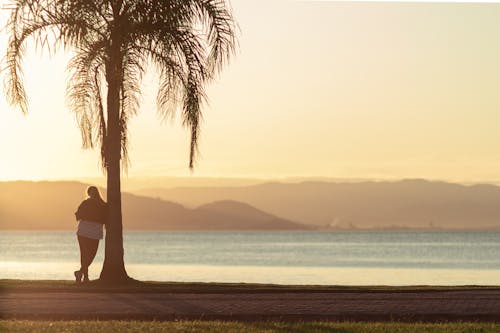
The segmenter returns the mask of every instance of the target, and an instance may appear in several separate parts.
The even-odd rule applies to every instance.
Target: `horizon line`
[[[241,180],[266,182],[295,181],[304,182],[313,181],[336,182],[348,182],[352,183],[361,182],[390,182],[413,181],[417,180],[431,182],[453,183],[463,185],[491,185],[500,186],[500,180],[461,180],[434,178],[418,177],[393,177],[389,178],[371,177],[364,177],[360,178],[352,177],[313,176],[295,176],[273,177],[240,177],[206,176],[201,176],[192,178],[185,176],[175,176],[162,175],[158,176],[139,176],[127,177],[131,180],[139,180],[161,178],[174,178],[192,180],[201,179],[218,180]],[[0,179],[0,183],[5,182],[81,182],[87,180],[94,180],[101,177],[82,176],[84,177],[53,178],[13,179]],[[124,178],[122,184],[128,179]]]

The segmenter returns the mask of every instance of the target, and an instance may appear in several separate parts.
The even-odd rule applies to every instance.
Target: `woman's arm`
[[[77,221],[81,220],[82,218],[82,216],[81,216],[85,202],[84,200],[79,206],[76,212],[75,213],[75,217]]]

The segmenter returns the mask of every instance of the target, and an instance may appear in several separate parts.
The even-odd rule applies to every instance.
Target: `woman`
[[[79,220],[77,235],[80,250],[81,264],[80,270],[74,272],[76,283],[82,283],[82,277],[84,282],[88,282],[88,268],[94,259],[97,252],[100,239],[103,239],[103,226],[106,222],[107,218],[107,204],[102,198],[98,190],[95,186],[90,186],[87,190],[88,198],[81,203],[75,214],[77,222]]]

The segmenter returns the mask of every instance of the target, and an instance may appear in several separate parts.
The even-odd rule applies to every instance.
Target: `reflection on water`
[[[242,232],[128,232],[125,238],[126,261],[128,273],[136,279],[161,281],[242,282],[292,284],[390,285],[464,285],[469,284],[500,285],[500,232]],[[45,279],[72,279],[72,273],[78,266],[79,254],[74,232],[1,232],[0,237],[0,278]],[[97,277],[101,267],[104,244],[101,243],[98,255],[90,271],[91,277]]]

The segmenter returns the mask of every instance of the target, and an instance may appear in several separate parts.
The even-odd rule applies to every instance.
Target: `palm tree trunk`
[[[105,257],[103,267],[100,276],[100,281],[115,283],[129,280],[124,265],[123,232],[121,204],[121,174],[120,170],[121,150],[120,98],[120,65],[117,60],[113,60],[107,69],[106,79],[108,83],[107,104],[107,109],[108,117],[106,138],[105,138],[107,182],[108,218],[106,228],[105,251]]]
[[[121,206],[120,161],[109,161],[107,168],[107,189],[108,211],[108,222],[106,226],[105,251],[105,256],[102,270],[100,276],[100,280],[104,282],[110,282],[114,283],[128,280],[128,276],[124,264],[123,233]]]

